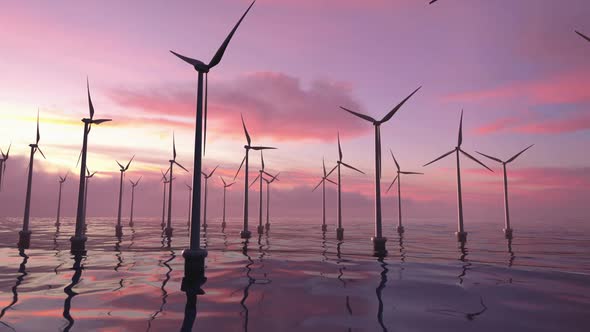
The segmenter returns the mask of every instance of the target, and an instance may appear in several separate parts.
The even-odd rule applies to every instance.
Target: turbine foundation
[[[74,253],[81,253],[85,251],[85,244],[87,240],[87,236],[83,236],[77,237],[78,236],[74,236],[70,238],[71,244],[71,252]]]
[[[322,232],[326,232],[327,230],[327,226],[328,225],[324,224],[322,226]]]
[[[456,232],[455,234],[457,238],[457,241],[463,243],[467,241],[467,232]]]
[[[257,228],[258,232],[258,234],[262,235],[264,232],[264,227],[263,225],[259,225]]]
[[[30,231],[20,231],[19,233],[19,237],[18,248],[24,249],[28,249],[30,246],[30,241],[32,232]]]
[[[116,237],[122,237],[123,235],[123,229],[122,225],[116,225],[115,228],[115,233]]]
[[[405,231],[404,227],[400,225],[400,226],[397,227],[397,230],[398,234],[403,234]]]
[[[248,230],[244,230],[240,232],[240,235],[242,239],[247,239],[251,238],[251,232]]]
[[[269,231],[270,229],[270,223],[266,223],[265,226],[266,231]]]
[[[59,221],[55,221],[57,222],[54,224],[54,226],[59,227],[60,226],[60,222]]]
[[[380,257],[384,256],[387,254],[386,245],[387,238],[385,237],[372,237],[371,240],[373,244],[374,251],[374,255]]]
[[[221,225],[222,228],[225,228],[226,226],[227,225],[225,221],[223,221]]]
[[[168,228],[168,226],[165,230],[165,234],[168,238],[172,237],[173,233],[173,229],[172,227]]]
[[[134,224],[131,220],[129,223],[129,227],[134,227]]]
[[[205,259],[208,254],[206,250],[200,248],[195,250],[189,249],[185,249],[182,254],[185,260],[184,275],[181,286],[181,290],[185,292],[194,292],[200,295],[205,294],[201,287],[204,285],[207,280],[205,276]]]
[[[336,230],[337,236],[337,240],[341,241],[343,240],[344,230],[343,228],[337,228]]]
[[[503,231],[505,235],[505,238],[508,239],[512,239],[513,235],[513,229],[509,228],[504,228]]]

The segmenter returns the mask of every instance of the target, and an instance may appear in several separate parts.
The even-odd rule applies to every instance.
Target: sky
[[[403,178],[402,193],[405,214],[410,218],[430,218],[447,222],[456,218],[456,181],[453,157],[427,167],[421,166],[455,147],[460,113],[464,109],[464,149],[470,153],[482,152],[505,160],[532,143],[536,145],[508,166],[512,214],[525,224],[545,220],[589,219],[590,213],[585,197],[590,197],[590,159],[586,151],[590,138],[590,44],[575,34],[574,29],[590,34],[590,2],[583,0],[441,0],[430,6],[427,0],[258,0],[234,37],[222,61],[209,75],[209,126],[204,171],[219,165],[218,174],[231,181],[243,157],[245,140],[239,116],[243,115],[254,144],[278,147],[264,155],[268,172],[282,174],[272,188],[272,214],[282,218],[321,217],[321,192],[310,192],[320,179],[323,157],[330,169],[337,159],[336,134],[340,133],[345,162],[365,171],[365,175],[345,170],[342,177],[344,214],[351,217],[373,219],[374,167],[374,139],[372,125],[339,109],[339,105],[380,118],[419,86],[423,87],[382,127],[383,171],[382,186],[384,193],[396,174],[390,149],[404,169],[426,174]],[[223,0],[212,2],[178,1],[171,4],[154,1],[12,2],[2,4],[0,38],[0,149],[13,145],[0,197],[0,216],[23,216],[29,144],[34,142],[36,114],[40,112],[41,146],[48,160],[35,155],[32,216],[54,217],[59,174],[71,173],[64,187],[64,216],[74,216],[78,171],[76,167],[83,131],[80,119],[87,116],[86,77],[89,82],[97,117],[114,120],[93,128],[89,140],[88,167],[98,172],[89,187],[89,216],[116,216],[119,171],[115,159],[123,163],[136,156],[126,176],[125,210],[128,214],[130,179],[144,178],[137,188],[136,216],[157,217],[161,211],[162,186],[160,173],[172,155],[172,134],[176,136],[178,161],[192,172],[197,75],[192,68],[169,53],[169,49],[208,62],[250,2],[241,0]],[[466,159],[462,160],[465,218],[500,223],[504,219],[501,166],[483,159],[495,172],[490,172]],[[179,219],[187,215],[189,173],[179,172],[174,190],[173,214]],[[230,217],[239,218],[243,194],[243,172],[229,194]],[[210,217],[220,217],[221,182],[216,175],[209,184]],[[383,195],[385,221],[396,220],[396,197],[391,192]],[[260,167],[260,156],[251,154],[251,179]],[[335,189],[327,190],[328,211],[334,211]],[[254,207],[259,197],[254,185],[250,200]]]

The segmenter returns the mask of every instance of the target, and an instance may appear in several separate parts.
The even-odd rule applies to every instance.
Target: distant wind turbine
[[[193,174],[193,182],[192,186],[195,194],[192,199],[192,215],[190,237],[190,249],[184,251],[183,256],[185,259],[185,275],[192,288],[196,287],[205,282],[204,271],[204,261],[207,254],[206,250],[200,249],[200,225],[201,209],[200,205],[201,193],[201,183],[200,174],[202,170],[202,154],[205,150],[206,135],[207,105],[208,86],[207,82],[208,72],[217,65],[219,64],[232,38],[242,21],[253,5],[255,0],[249,7],[231,31],[211,60],[208,65],[201,61],[172,52],[179,58],[193,66],[198,73],[197,103],[196,118],[195,143]],[[203,76],[205,76],[205,102],[203,103]],[[205,115],[203,116],[203,104],[205,105]],[[203,118],[205,119],[205,126],[203,126]],[[203,140],[203,133],[205,136]]]
[[[84,233],[85,222],[84,217],[84,205],[85,185],[86,181],[85,174],[87,168],[86,163],[87,157],[88,135],[93,124],[99,125],[105,122],[111,121],[111,119],[93,119],[94,115],[94,109],[89,90],[89,84],[87,79],[87,90],[89,109],[90,118],[83,118],[84,127],[83,144],[81,154],[81,160],[79,180],[79,187],[77,207],[76,222],[75,235],[70,239],[71,243],[71,252],[81,252],[85,251],[85,243],[87,239]]]
[[[576,30],[574,30],[576,34],[577,34],[581,37],[585,39],[586,41],[590,42],[590,37],[589,37],[582,33]]]
[[[510,223],[508,197],[508,183],[507,176],[506,165],[510,163],[519,157],[523,153],[527,150],[531,148],[534,144],[527,147],[507,160],[506,161],[475,151],[479,154],[491,160],[502,164],[503,168],[504,191],[505,219],[505,227],[503,230],[506,238],[508,239],[512,238],[513,230]]]
[[[129,169],[129,167],[135,156],[133,156],[126,166],[124,166],[117,161],[116,162],[120,168],[120,186],[119,191],[118,208],[118,212],[116,230],[116,236],[121,238],[123,234],[122,229],[121,219],[122,209],[123,185],[124,176],[125,172]]]
[[[393,159],[397,169],[397,174],[393,181],[387,190],[388,192],[397,180],[398,186],[398,225],[397,230],[399,234],[404,233],[404,228],[402,224],[401,195],[401,174],[408,175],[422,175],[425,173],[413,172],[401,171],[400,167],[398,163],[391,150],[390,151]]]
[[[247,143],[244,147],[246,151],[245,155],[235,176],[234,179],[235,180],[245,162],[244,179],[244,218],[243,229],[240,234],[242,239],[247,239],[251,237],[251,233],[248,229],[248,191],[249,183],[248,179],[249,167],[249,150],[253,150],[258,151],[269,149],[277,149],[273,147],[257,146],[251,146],[251,139],[246,127],[243,116],[241,118],[245,135],[246,137]]]
[[[461,115],[458,138],[458,142],[456,147],[452,150],[439,157],[432,161],[424,165],[425,166],[429,165],[435,162],[444,158],[453,153],[457,154],[456,155],[457,173],[457,182],[458,204],[458,230],[456,233],[457,238],[459,242],[465,242],[467,239],[467,233],[464,229],[462,196],[461,185],[460,160],[460,153],[489,170],[493,172],[492,170],[483,163],[460,148],[462,144],[463,139],[462,134],[462,127],[463,111],[461,111]]]
[[[25,206],[23,225],[22,231],[19,232],[19,238],[18,247],[22,249],[28,249],[30,246],[31,233],[32,233],[29,229],[29,221],[31,200],[32,182],[33,171],[34,161],[34,156],[37,151],[41,154],[44,159],[47,159],[39,146],[39,142],[41,137],[39,127],[39,111],[37,117],[36,143],[29,145],[31,149],[30,154],[30,158],[28,168],[28,176]]]
[[[354,167],[347,164],[342,161],[343,155],[342,151],[339,137],[339,133],[337,134],[338,144],[338,148],[339,158],[337,161],[337,165],[327,174],[331,174],[335,170],[337,170],[337,174],[338,178],[337,185],[338,190],[337,199],[337,218],[338,228],[336,229],[337,233],[337,239],[341,241],[343,240],[343,236],[344,230],[342,226],[342,222],[341,199],[341,166],[343,166],[360,173],[365,175],[365,173]]]
[[[218,164],[209,174],[205,173],[206,172],[201,172],[205,180],[204,194],[203,213],[203,227],[206,228],[207,226],[207,198],[208,188],[207,183],[208,185],[208,179],[213,176],[214,173],[219,166]]]
[[[2,189],[2,179],[6,169],[6,162],[9,158],[9,155],[12,143],[10,143],[10,144],[6,153],[6,155],[0,148],[0,156],[1,154],[0,163],[0,192]]]
[[[169,182],[167,175],[169,171],[169,168],[165,174],[162,170],[161,172],[162,174],[162,178],[161,180],[163,184],[163,199],[162,212],[161,227],[163,230],[166,225],[165,221],[166,205],[166,192],[167,186]]]
[[[190,227],[191,214],[191,210],[192,192],[192,186],[188,185],[190,184],[185,183],[185,185],[188,189],[189,196],[188,201],[188,212],[187,227]]]
[[[97,173],[96,171],[91,173],[87,167],[86,171],[85,180],[85,188],[83,206],[83,217],[82,215],[83,221],[83,227],[84,231],[86,230],[87,226],[86,220],[87,206],[87,196],[88,192],[89,180],[90,179]]]
[[[263,155],[263,151],[260,151],[261,155],[261,168],[257,177],[254,179],[250,185],[250,188],[258,179],[259,183],[259,217],[258,234],[263,234],[264,232],[264,227],[262,223],[262,208],[263,204],[262,200],[263,192],[263,183],[264,177],[263,177],[265,174],[272,177],[272,175],[265,171],[265,165]],[[267,204],[268,206],[268,202],[267,200]]]
[[[279,181],[278,177],[280,173],[280,172],[275,175],[270,177],[272,178],[268,179],[263,177],[263,179],[266,183],[267,200],[266,201],[267,205],[266,206],[267,209],[266,214],[266,220],[265,229],[268,231],[270,228],[270,184],[274,182],[275,181]]]
[[[386,252],[385,244],[387,240],[382,234],[382,220],[381,197],[381,173],[382,169],[381,154],[381,143],[380,126],[391,119],[396,112],[422,87],[419,87],[415,90],[384,116],[381,120],[377,120],[370,116],[353,111],[343,107],[340,108],[356,116],[373,124],[375,131],[375,210],[375,234],[372,240],[375,253],[382,253]]]
[[[132,227],[133,227],[134,223],[133,224],[134,205],[134,195],[135,189],[138,185],[140,181],[142,178],[142,176],[140,176],[140,178],[135,182],[134,182],[131,180],[129,180],[132,186],[132,190],[131,205],[130,217],[129,226]]]
[[[64,177],[60,176],[59,177],[59,186],[58,199],[57,216],[55,226],[59,227],[60,225],[60,219],[61,205],[62,189],[63,183],[65,183],[67,179],[69,172],[67,172]]]
[[[175,164],[187,172],[189,171],[183,166],[176,161],[176,157],[177,155],[175,145],[175,137],[173,132],[173,159],[169,160],[170,164],[169,173],[170,174],[169,179],[168,202],[168,211],[167,226],[165,230],[165,233],[168,238],[172,237],[173,229],[171,224],[172,214],[172,199],[173,179],[174,181],[173,172],[174,163]]]
[[[336,169],[334,167],[329,174],[328,172],[327,174],[324,158],[322,161],[323,172],[323,176],[320,182],[313,188],[312,192],[316,190],[321,184],[322,186],[322,230],[323,232],[327,231],[326,218],[326,212],[325,187],[325,182],[327,181],[333,184],[337,185],[337,183],[333,181],[328,178],[331,173]]]
[[[223,183],[223,204],[222,223],[222,228],[225,228],[226,226],[226,194],[227,188],[231,187],[235,182],[228,183],[220,176],[221,179]]]

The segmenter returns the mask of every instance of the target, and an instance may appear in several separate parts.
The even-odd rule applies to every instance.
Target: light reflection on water
[[[202,245],[208,249],[206,295],[186,294],[180,291],[183,263],[181,252],[188,244],[188,230],[178,226],[171,240],[164,238],[158,220],[135,220],[135,227],[126,227],[122,238],[114,237],[114,220],[97,218],[89,221],[87,255],[72,256],[69,251],[69,238],[73,232],[73,220],[65,218],[58,230],[50,218],[33,219],[31,250],[16,249],[18,219],[0,219],[0,331],[80,331],[103,330],[132,331],[190,330],[251,331],[418,331],[439,329],[488,331],[509,330],[551,331],[556,330],[583,331],[590,323],[590,245],[587,228],[572,228],[556,236],[551,225],[538,225],[533,229],[517,230],[513,240],[505,240],[500,230],[488,225],[470,225],[469,242],[463,247],[454,241],[452,226],[417,221],[407,226],[403,238],[394,233],[393,227],[387,229],[389,255],[384,258],[372,257],[369,239],[372,228],[370,224],[347,227],[346,240],[338,242],[331,230],[322,234],[320,224],[299,221],[288,227],[286,221],[274,223],[269,233],[245,241],[239,238],[240,224],[235,219],[223,230],[212,220],[203,234]]]

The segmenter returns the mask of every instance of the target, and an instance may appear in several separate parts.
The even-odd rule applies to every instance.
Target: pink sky
[[[427,172],[424,176],[404,179],[403,191],[408,216],[454,218],[456,201],[455,177],[450,159],[424,169],[420,166],[454,147],[460,109],[464,109],[464,148],[507,158],[530,144],[537,144],[510,167],[512,212],[529,222],[542,217],[588,218],[590,214],[583,197],[590,197],[590,161],[585,151],[590,140],[590,44],[573,33],[574,29],[590,34],[590,4],[584,0],[553,1],[549,0],[440,0],[430,7],[427,0],[367,1],[259,0],[239,29],[224,58],[210,75],[208,152],[203,162],[206,170],[220,164],[220,173],[232,177],[243,155],[244,139],[239,114],[243,113],[254,143],[279,147],[264,156],[270,172],[282,171],[282,181],[274,186],[273,208],[279,217],[320,215],[320,192],[309,194],[321,173],[321,160],[324,155],[330,167],[337,157],[336,132],[340,130],[345,160],[366,172],[366,176],[344,172],[343,185],[350,216],[372,216],[373,170],[373,126],[338,109],[342,105],[380,118],[419,85],[424,87],[382,128],[383,151],[392,149],[405,169]],[[202,3],[180,1],[172,5],[153,1],[99,2],[16,2],[5,4],[0,12],[2,51],[0,57],[0,149],[13,143],[6,182],[0,196],[0,216],[20,216],[24,207],[25,161],[35,133],[34,120],[38,107],[41,112],[41,144],[48,160],[36,159],[32,213],[41,216],[53,216],[57,191],[57,174],[75,170],[82,134],[81,118],[87,115],[85,80],[88,74],[97,117],[112,117],[115,121],[94,128],[90,136],[89,167],[101,173],[93,185],[95,204],[89,214],[109,216],[116,213],[117,166],[114,160],[124,161],[137,154],[128,176],[133,179],[143,175],[145,182],[139,187],[138,214],[157,217],[161,190],[157,175],[170,157],[172,131],[176,133],[179,163],[192,167],[196,73],[169,53],[169,49],[208,61],[249,2],[238,0],[225,0]],[[464,161],[466,213],[472,218],[501,218],[503,214],[500,169],[494,174],[480,173],[473,163]],[[191,178],[181,173],[176,190],[176,212],[180,218],[187,212],[184,182]],[[239,182],[232,190],[233,216],[239,216],[243,185]],[[219,217],[219,178],[212,182],[212,217]],[[384,190],[395,175],[393,161],[384,154]],[[394,196],[385,195],[385,218],[394,219]],[[77,178],[72,175],[66,195],[75,196]],[[73,201],[64,205],[64,215],[74,215]],[[259,166],[259,156],[252,156],[252,177]]]

